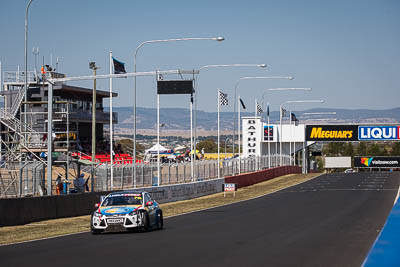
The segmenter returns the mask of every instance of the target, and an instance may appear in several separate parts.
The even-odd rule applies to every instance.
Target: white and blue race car
[[[161,229],[163,228],[163,216],[162,211],[157,202],[153,200],[148,192],[137,192],[123,191],[119,192],[111,193],[102,199],[101,203],[95,204],[96,208],[91,217],[91,233],[96,234],[110,230],[124,229],[128,230],[141,229],[148,231],[154,228]]]

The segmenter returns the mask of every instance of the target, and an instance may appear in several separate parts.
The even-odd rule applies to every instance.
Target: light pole
[[[323,100],[291,100],[283,102],[280,106],[280,132],[279,136],[280,142],[280,166],[282,166],[282,115],[283,117],[282,111],[282,107],[284,104],[301,103],[322,103],[325,101]],[[289,115],[290,117],[290,114]]]
[[[30,6],[33,0],[29,0],[29,1],[26,7],[25,20],[25,30],[24,49],[24,63],[25,67],[24,80],[24,103],[25,101],[24,108],[24,138],[24,142],[26,142],[27,122],[27,112],[26,108],[28,84],[27,78],[27,74],[28,70],[27,71],[28,59],[27,60],[28,54],[27,50],[28,42],[28,11]]]
[[[313,89],[309,88],[271,88],[269,89],[265,89],[262,96],[262,105],[264,108],[264,100],[265,96],[268,91],[310,91]],[[267,141],[268,145],[268,153],[269,169],[271,165],[270,152],[270,146],[269,127],[270,123],[269,121],[269,117],[268,115],[267,121],[268,137]],[[277,151],[277,146],[276,149]]]
[[[140,48],[146,44],[157,43],[170,42],[181,41],[202,40],[212,40],[220,42],[224,40],[224,37],[194,37],[190,38],[177,38],[173,39],[153,40],[145,41],[140,44],[136,49],[134,55],[134,70],[135,74],[137,71],[136,64],[137,60],[137,55]],[[137,128],[136,121],[136,110],[137,104],[136,97],[137,95],[136,76],[134,78],[134,106],[133,110],[134,122],[134,134],[133,138],[134,160],[132,165],[133,169],[133,174],[134,186],[136,189],[136,132]]]
[[[96,150],[96,79],[93,79],[93,87],[92,108],[92,149],[91,178],[91,190],[93,193],[94,189],[94,169]],[[89,62],[89,68],[93,70],[93,76],[96,76],[97,69],[100,67],[96,66],[95,62]]]
[[[234,120],[233,139],[233,155],[235,155],[235,134],[236,110],[238,99],[237,94],[238,96],[238,85],[241,80],[258,79],[287,79],[291,80],[294,78],[290,76],[259,76],[253,77],[245,76],[247,77],[243,77],[239,78],[235,84],[235,92],[234,117],[235,115]],[[238,113],[238,144],[239,164],[239,175],[240,173],[240,165],[241,167],[240,158],[240,117]]]
[[[195,94],[195,103],[194,122],[194,150],[196,153],[197,133],[197,92],[199,81],[200,74],[201,70],[211,68],[230,67],[254,67],[265,68],[268,66],[265,64],[216,64],[214,65],[206,65],[199,68],[199,73],[197,77],[197,81],[195,84],[195,89],[196,87]],[[190,162],[195,162],[196,157],[193,158],[195,159]],[[233,154],[234,156],[234,152],[233,150]]]

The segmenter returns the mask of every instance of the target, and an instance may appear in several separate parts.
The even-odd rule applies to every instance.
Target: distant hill
[[[354,109],[315,108],[306,110],[294,112],[301,122],[314,123],[325,123],[319,119],[326,118],[337,118],[331,123],[400,123],[400,108],[382,110]],[[165,125],[162,129],[181,130],[190,130],[190,114],[189,109],[181,108],[162,108],[160,111],[160,122]],[[145,108],[137,107],[137,129],[156,129],[157,110],[153,108]],[[217,129],[217,113],[213,112],[197,111],[197,128],[203,130],[209,131]],[[119,123],[114,127],[119,128],[133,129],[133,111],[132,107],[114,107],[113,111],[118,112]],[[222,130],[228,130],[233,129],[234,116],[233,112],[221,112],[220,117]],[[303,113],[317,113],[319,112],[336,112],[336,115],[302,116]],[[271,123],[279,122],[279,112],[275,111],[270,114],[270,119]],[[241,116],[254,116],[254,112],[241,112]],[[263,116],[265,119],[266,115],[264,112]],[[314,121],[308,120],[309,119],[314,119]]]

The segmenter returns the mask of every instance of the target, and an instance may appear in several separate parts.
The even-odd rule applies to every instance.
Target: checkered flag
[[[257,114],[262,114],[263,111],[261,107],[258,103],[257,101],[256,106]]]
[[[227,106],[228,104],[228,100],[227,96],[228,98],[227,94],[223,93],[220,90],[219,93],[219,102],[221,106]]]
[[[282,117],[286,117],[287,115],[287,110],[282,107],[281,110]]]

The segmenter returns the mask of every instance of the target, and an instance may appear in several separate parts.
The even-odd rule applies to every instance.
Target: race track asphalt
[[[0,247],[0,263],[1,267],[12,266],[160,266],[360,266],[384,224],[393,204],[398,191],[400,174],[390,173],[366,172],[349,174],[340,173],[323,175],[305,183],[259,198],[234,204],[166,219],[164,229],[159,231],[128,233],[113,233],[93,236],[89,233],[85,233]]]

